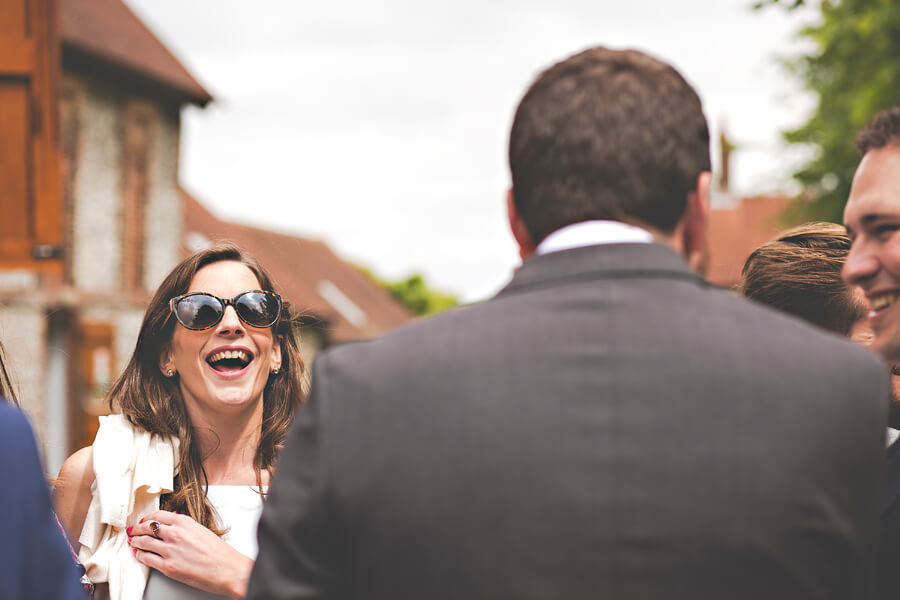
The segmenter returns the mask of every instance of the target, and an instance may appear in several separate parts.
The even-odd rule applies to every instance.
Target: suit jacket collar
[[[658,243],[625,243],[596,245],[533,256],[527,259],[516,272],[508,285],[499,292],[498,296],[514,293],[536,286],[552,285],[573,279],[646,277],[686,279],[706,286],[705,281],[688,267],[684,260],[669,246]]]

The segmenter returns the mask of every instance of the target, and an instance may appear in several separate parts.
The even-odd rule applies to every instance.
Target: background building
[[[180,188],[178,175],[181,111],[186,105],[205,106],[213,97],[120,0],[6,0],[0,4],[0,338],[22,402],[44,442],[48,470],[55,472],[69,452],[92,442],[98,415],[107,413],[104,394],[130,356],[147,301],[164,276],[183,256],[217,239],[229,239],[242,245],[270,269],[287,298],[306,315],[301,341],[310,358],[320,348],[336,341],[377,335],[411,319],[409,313],[359,271],[338,258],[320,243],[219,221]]]
[[[336,342],[377,335],[412,319],[411,315],[362,272],[341,260],[322,243],[219,219],[178,184],[182,108],[191,105],[203,108],[213,97],[121,0],[4,0],[0,5],[0,337],[23,404],[44,441],[48,468],[54,473],[68,453],[92,441],[107,388],[128,361],[147,300],[162,278],[184,255],[220,239],[231,240],[255,254],[270,271],[286,298],[304,314],[301,343],[308,361],[320,349]],[[724,156],[711,223],[709,278],[725,288],[735,284],[746,255],[786,226],[781,216],[789,201],[783,197],[732,198],[728,193],[728,156]]]
[[[713,206],[710,215],[708,240],[710,251],[707,279],[714,284],[726,288],[733,288],[740,280],[741,270],[746,259],[752,251],[764,243],[776,238],[781,232],[798,223],[796,219],[786,219],[786,212],[792,201],[788,196],[753,196],[755,197],[737,198],[728,203]]]

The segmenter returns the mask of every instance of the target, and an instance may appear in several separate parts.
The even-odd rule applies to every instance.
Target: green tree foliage
[[[822,0],[818,2],[799,0],[763,0],[755,7],[780,6],[793,13],[816,11],[819,17],[814,24],[803,27],[798,33],[799,37],[813,43],[813,52],[786,60],[786,64],[801,80],[806,88],[818,96],[818,107],[807,122],[798,128],[783,134],[788,143],[811,145],[817,150],[814,158],[793,174],[812,201],[801,208],[806,217],[840,222],[854,172],[860,157],[853,144],[856,134],[876,112],[900,103],[900,4],[895,0]]]
[[[413,313],[420,316],[431,315],[459,305],[458,299],[451,295],[429,288],[421,274],[414,274],[404,279],[394,282],[384,281],[363,267],[363,272],[392,295],[398,301],[405,306]]]
[[[384,287],[399,301],[407,306],[415,315],[430,315],[457,306],[459,301],[453,296],[429,288],[421,274],[414,274],[403,280],[395,282],[384,282]]]

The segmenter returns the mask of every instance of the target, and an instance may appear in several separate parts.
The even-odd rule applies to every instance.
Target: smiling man
[[[872,308],[870,319],[875,335],[873,347],[890,360],[900,360],[900,304],[895,303],[900,296],[900,236],[895,235],[900,229],[900,106],[878,114],[860,133],[857,139],[857,145],[863,157],[856,172],[844,214],[844,222],[853,243],[843,274],[847,282],[859,286],[864,290]]]
[[[844,215],[844,222],[853,243],[842,274],[846,281],[863,289],[872,308],[869,319],[874,335],[873,347],[892,363],[900,361],[900,281],[900,162],[900,107],[895,107],[877,114],[856,138],[857,146],[863,157],[856,171]],[[900,443],[896,442],[888,449],[887,476],[879,541],[878,598],[894,598],[900,591],[900,510]],[[895,403],[892,407],[890,425],[900,428],[900,407]]]

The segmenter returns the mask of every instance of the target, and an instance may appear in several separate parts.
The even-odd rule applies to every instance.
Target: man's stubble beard
[[[872,349],[879,353],[888,363],[900,363],[900,304],[890,307],[890,312],[885,317],[877,326],[873,324],[874,339],[872,345]]]

